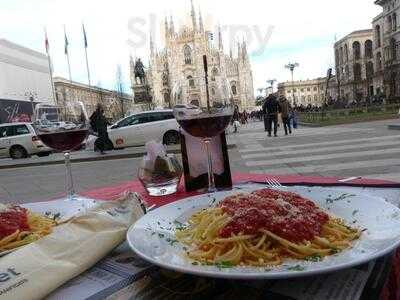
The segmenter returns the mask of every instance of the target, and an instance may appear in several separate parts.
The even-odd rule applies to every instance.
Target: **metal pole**
[[[69,79],[72,84],[71,68],[70,66],[69,53],[66,54],[67,58],[68,67],[69,75]]]
[[[86,63],[87,71],[88,83],[90,89],[91,85],[90,73],[88,59],[87,49],[85,46],[85,53]]]
[[[53,98],[55,103],[58,104],[57,101],[58,103],[56,96],[54,83],[53,76],[53,70],[51,60],[51,58],[49,54],[47,54],[48,58],[48,62],[49,66],[50,76],[51,86]]]
[[[294,82],[294,68],[291,68],[291,72],[292,86],[293,101],[292,105],[293,103],[294,107],[296,102],[295,99]]]
[[[69,47],[68,43],[69,45],[67,38],[66,32],[66,28],[64,24],[64,29],[65,45],[65,55],[66,53],[68,67],[69,75],[70,82],[72,83],[71,69],[70,65],[69,52],[68,45]]]
[[[47,33],[46,27],[44,27],[45,38],[46,46],[46,51],[48,62],[49,69],[50,75],[50,79],[52,92],[54,103],[58,104],[57,103],[57,99],[56,96],[54,83],[53,78],[53,69],[50,55],[49,50],[49,45]]]

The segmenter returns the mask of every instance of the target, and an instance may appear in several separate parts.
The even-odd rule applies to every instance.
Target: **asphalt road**
[[[333,176],[358,176],[388,179],[400,181],[400,131],[387,130],[388,125],[399,121],[380,121],[375,122],[320,128],[302,128],[294,132],[292,136],[283,136],[282,131],[279,138],[267,138],[261,123],[252,123],[241,128],[239,134],[230,136],[230,140],[238,146],[230,151],[231,168],[233,172],[269,173],[276,174],[295,174]],[[64,189],[65,170],[63,165],[49,165],[12,169],[0,169],[0,203],[19,203],[36,202],[54,198],[61,195]],[[102,161],[73,163],[73,169],[76,191],[83,191],[97,187],[107,186],[135,179],[141,158],[128,158]]]

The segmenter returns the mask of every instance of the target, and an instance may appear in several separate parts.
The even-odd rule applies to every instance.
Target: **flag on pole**
[[[51,86],[53,98],[53,101],[56,103],[57,100],[54,86],[53,77],[53,68],[50,55],[50,50],[48,38],[47,32],[46,28],[44,28],[45,38],[45,46],[47,55],[49,71],[49,74]]]
[[[65,46],[65,53],[67,61],[69,74],[69,78],[72,83],[71,67],[70,64],[68,48],[69,44],[66,32],[66,28],[64,24],[64,30]]]
[[[47,30],[45,28],[45,43],[46,53],[49,54],[49,43],[47,34]]]
[[[65,45],[65,55],[68,55],[68,48],[69,44],[66,32],[65,26],[64,25],[64,29]]]
[[[86,64],[87,70],[88,82],[89,88],[91,85],[90,74],[88,58],[87,47],[88,49],[87,37],[85,27],[83,22],[82,21],[82,26],[84,42],[85,54]]]
[[[86,48],[88,47],[87,38],[85,27],[83,23],[82,24],[83,33],[84,41],[84,47]]]

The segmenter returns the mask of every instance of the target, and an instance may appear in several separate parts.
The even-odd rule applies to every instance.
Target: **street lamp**
[[[262,94],[265,90],[266,92],[267,93],[267,89],[265,88],[261,88],[257,89],[260,94],[262,95]],[[267,95],[266,93],[266,97]]]
[[[291,74],[292,86],[292,91],[293,103],[296,107],[295,95],[294,90],[294,72],[295,68],[299,67],[299,63],[295,62],[296,63],[291,63],[289,62],[286,66],[285,64],[285,68],[290,70]]]
[[[275,92],[274,91],[274,83],[278,81],[275,79],[269,79],[271,80],[267,80],[268,85],[269,83],[269,88],[271,89],[271,93]]]

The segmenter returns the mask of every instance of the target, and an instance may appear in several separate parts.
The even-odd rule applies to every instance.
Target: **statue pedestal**
[[[152,98],[150,94],[150,89],[149,85],[145,84],[136,84],[131,88],[133,89],[134,97],[134,103],[137,104],[143,104],[150,103],[152,102]]]

